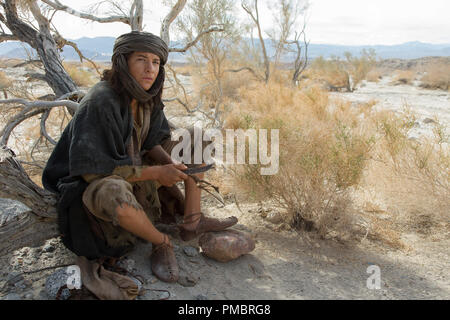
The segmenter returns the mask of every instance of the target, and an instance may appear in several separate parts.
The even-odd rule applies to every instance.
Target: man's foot
[[[164,239],[162,243],[157,245],[153,244],[152,252],[151,257],[151,268],[156,277],[163,281],[168,282],[174,282],[178,281],[179,275],[179,270],[172,244],[171,244],[168,236],[164,233]]]
[[[234,225],[238,222],[238,219],[234,216],[221,220],[214,218],[204,216],[202,212],[191,214],[185,217],[185,222],[179,226],[180,236],[183,241],[187,241],[191,240],[195,238],[201,234],[206,232],[217,231],[221,231],[226,229]]]

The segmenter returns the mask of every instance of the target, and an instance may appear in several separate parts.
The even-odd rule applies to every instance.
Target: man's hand
[[[156,179],[162,185],[167,187],[171,187],[172,186],[177,182],[188,179],[188,175],[184,174],[181,170],[184,170],[188,168],[183,164],[168,164],[166,165],[159,166]]]

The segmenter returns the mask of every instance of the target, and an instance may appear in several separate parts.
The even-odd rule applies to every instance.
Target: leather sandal
[[[156,277],[165,282],[169,282],[169,283],[178,281],[179,275],[179,270],[172,244],[170,243],[169,238],[165,233],[164,235],[164,239],[162,243],[158,245],[153,245],[151,257],[151,268]]]
[[[192,221],[183,223],[178,225],[180,236],[183,241],[188,241],[193,239],[203,233],[208,232],[222,231],[234,225],[238,222],[238,219],[234,216],[221,220],[215,218],[207,217],[201,212],[197,212],[186,216],[185,218],[194,217]],[[187,230],[182,226],[185,225],[190,224],[199,220],[199,222],[195,230]]]

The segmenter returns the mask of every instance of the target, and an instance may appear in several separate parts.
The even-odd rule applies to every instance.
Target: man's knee
[[[116,226],[119,222],[117,216],[118,214],[117,208],[124,205],[134,208],[138,210],[142,210],[141,206],[137,201],[132,191],[132,185],[119,176],[110,176],[105,178],[99,179],[91,183],[87,188],[83,195],[83,202],[84,204],[94,216],[106,221],[112,221]]]
[[[142,209],[136,207],[125,202],[120,204],[119,204],[115,210],[116,211],[119,222],[123,219],[131,220],[136,218],[137,216],[145,214]]]

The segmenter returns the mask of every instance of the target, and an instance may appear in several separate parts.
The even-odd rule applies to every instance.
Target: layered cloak
[[[43,172],[42,181],[45,188],[59,195],[57,210],[58,214],[58,224],[62,237],[63,242],[71,251],[80,256],[85,256],[91,259],[103,256],[118,256],[130,248],[108,248],[104,242],[93,235],[89,225],[89,221],[82,203],[82,195],[87,185],[81,175],[90,174],[110,175],[117,166],[133,165],[132,159],[127,152],[127,147],[131,140],[133,125],[133,119],[130,107],[121,105],[120,98],[107,81],[101,81],[92,88],[81,101],[79,108],[65,129],[51,155]],[[168,122],[163,111],[164,105],[160,103],[152,106],[149,132],[143,144],[141,155],[171,136]]]

